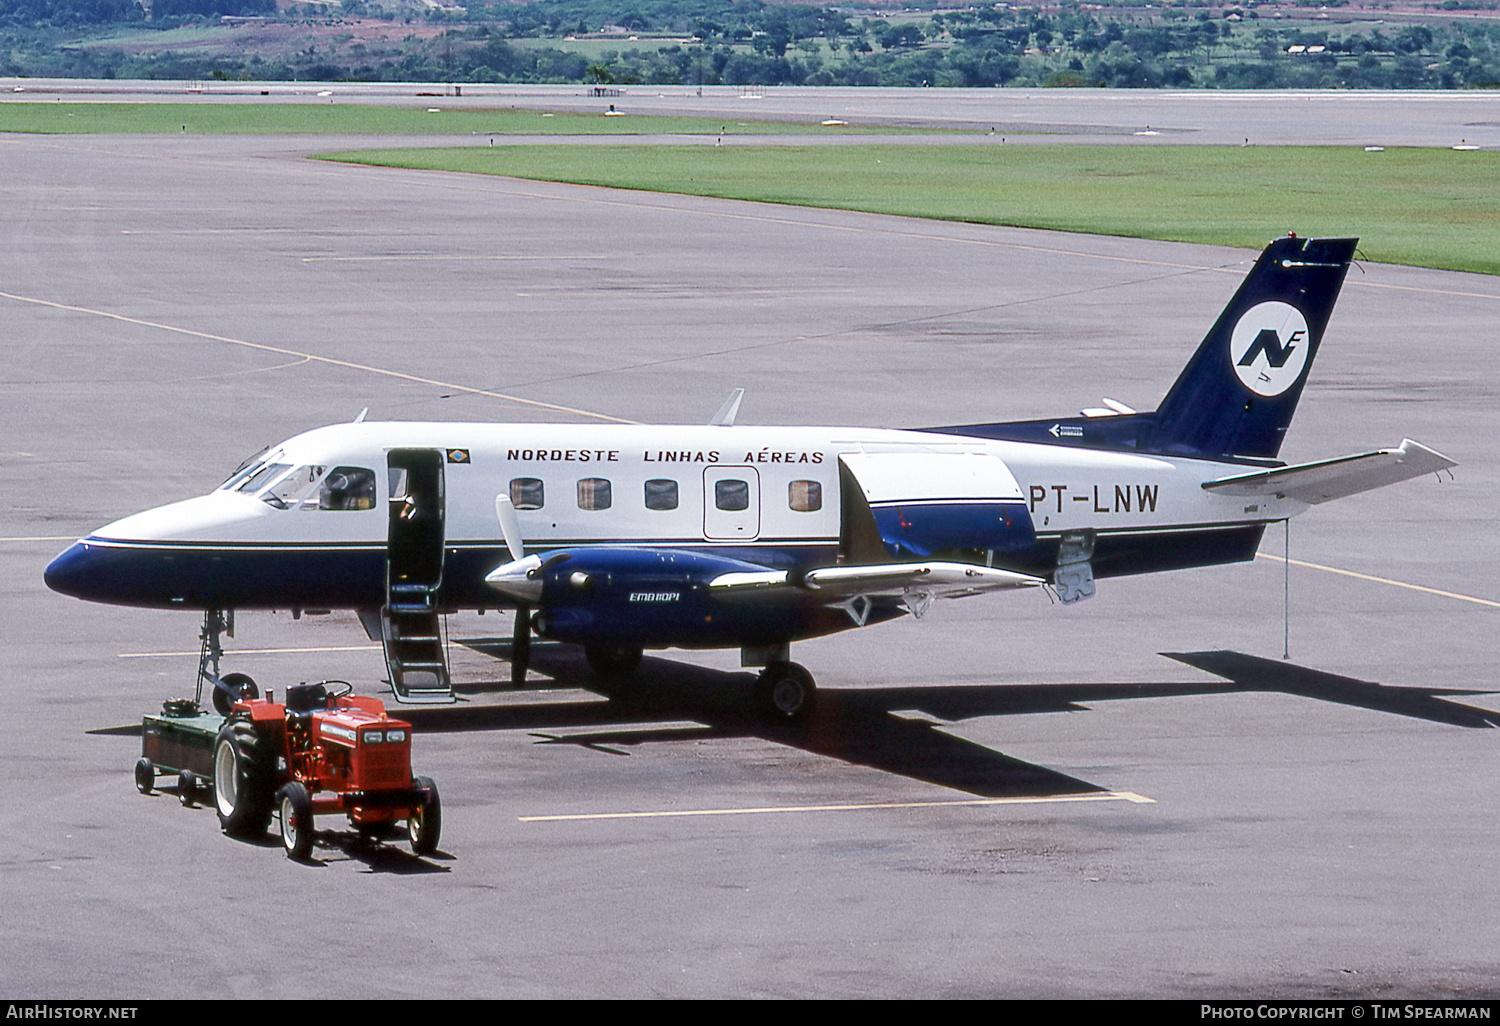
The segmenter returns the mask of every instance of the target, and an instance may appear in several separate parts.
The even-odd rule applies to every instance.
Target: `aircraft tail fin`
[[[1304,239],[1289,235],[1268,245],[1159,406],[1138,444],[1139,451],[1207,457],[1276,457],[1301,394],[1357,244],[1357,239]]]
[[[1136,412],[1118,401],[1106,400],[1106,407],[1086,410],[1078,417],[931,428],[927,431],[1039,443],[1217,459],[1273,460],[1277,456],[1355,250],[1358,239],[1306,239],[1290,236],[1269,243],[1155,412]]]

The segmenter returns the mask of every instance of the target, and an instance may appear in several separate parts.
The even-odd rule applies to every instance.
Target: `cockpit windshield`
[[[246,461],[220,486],[222,490],[235,491],[258,498],[277,509],[332,510],[369,510],[375,508],[376,476],[371,469],[348,466],[298,465],[282,461],[283,451],[263,451]]]
[[[267,462],[265,458],[270,451],[269,445],[241,462],[219,487],[224,490],[235,490],[250,476],[260,469]]]
[[[279,478],[292,468],[290,464],[266,462],[253,470],[235,490],[248,494],[255,494],[272,481]]]

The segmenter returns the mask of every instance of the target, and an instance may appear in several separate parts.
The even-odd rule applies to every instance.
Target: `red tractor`
[[[222,829],[238,837],[263,835],[275,810],[279,815],[282,840],[289,857],[306,860],[313,846],[313,815],[343,812],[362,834],[374,836],[405,818],[412,850],[420,856],[434,852],[440,840],[441,814],[438,791],[431,778],[411,776],[409,723],[388,717],[380,699],[351,695],[352,687],[343,681],[290,686],[284,704],[267,699],[239,699],[215,739],[213,760],[215,804]]]

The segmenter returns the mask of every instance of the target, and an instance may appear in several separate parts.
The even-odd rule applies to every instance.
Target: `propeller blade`
[[[496,514],[506,543],[513,562],[521,560],[524,554],[521,531],[517,514],[508,494],[502,493],[497,495],[495,502]]]
[[[525,605],[517,605],[513,635],[511,667],[511,682],[513,687],[520,687],[525,681],[529,664],[531,633],[531,609]]]

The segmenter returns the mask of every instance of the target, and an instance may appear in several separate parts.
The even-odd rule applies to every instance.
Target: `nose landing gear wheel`
[[[804,723],[810,715],[815,704],[816,688],[812,675],[803,667],[798,664],[788,662],[770,664],[760,673],[756,685],[756,703],[764,716],[774,724]]]
[[[252,677],[242,673],[229,673],[220,678],[230,694],[215,686],[211,698],[215,710],[224,716],[228,716],[232,710],[232,705],[237,698],[254,699],[259,698],[258,688]]]

